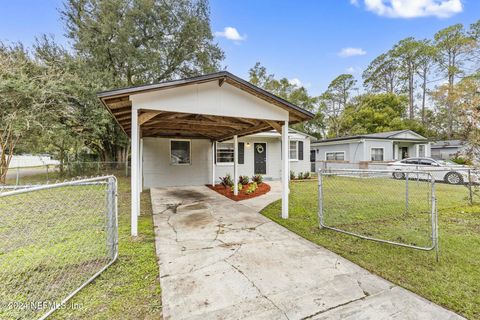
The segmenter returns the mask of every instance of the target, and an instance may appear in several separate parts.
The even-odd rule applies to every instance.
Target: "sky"
[[[294,83],[305,86],[311,94],[320,95],[335,77],[343,73],[351,73],[360,81],[362,71],[374,58],[390,49],[399,40],[411,36],[421,39],[430,38],[439,30],[456,23],[468,25],[480,19],[480,0],[313,0],[309,1],[263,0],[210,0],[212,33],[226,55],[223,65],[227,70],[243,78],[248,79],[248,71],[258,61],[277,77],[285,77]],[[43,33],[53,35],[58,42],[69,45],[64,36],[64,28],[58,12],[62,5],[62,0],[0,0],[0,40],[12,42],[19,41],[28,46],[34,42],[35,36]]]

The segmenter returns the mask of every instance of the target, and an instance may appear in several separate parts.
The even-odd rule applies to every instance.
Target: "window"
[[[187,165],[191,164],[191,140],[170,140],[170,163],[174,165]]]
[[[371,148],[370,152],[371,156],[371,161],[383,161],[384,159],[384,149],[382,148]]]
[[[425,153],[426,147],[425,145],[418,145],[418,157],[425,157],[426,155],[426,151]]]
[[[217,163],[233,163],[234,161],[234,143],[232,142],[223,142],[221,143],[217,143],[216,154],[216,159]]]
[[[235,161],[233,161],[234,157],[234,143],[232,142],[225,142],[221,143],[217,142],[216,145],[216,160],[215,158],[216,163],[227,163],[231,164]],[[238,164],[244,164],[244,142],[239,142],[238,145]]]
[[[289,150],[290,160],[298,160],[297,156],[298,152],[298,148],[297,141],[290,141],[289,148],[290,146]]]
[[[435,163],[431,160],[427,159],[419,159],[419,164],[424,166],[426,165],[431,166]]]
[[[325,157],[327,161],[344,161],[345,159],[345,152],[341,151],[342,152],[326,152],[326,153]]]

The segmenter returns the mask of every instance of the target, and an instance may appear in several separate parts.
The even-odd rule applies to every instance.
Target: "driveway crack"
[[[227,259],[236,254],[240,248],[241,246],[231,255],[231,256],[225,259],[225,262],[229,264],[229,265],[241,274],[257,291],[262,297],[268,301],[277,309],[283,313],[286,319],[290,319],[289,318],[285,311],[283,310],[277,305],[267,296],[263,293],[261,291],[259,287],[250,279],[248,277],[244,272],[237,267],[231,263],[227,261]]]

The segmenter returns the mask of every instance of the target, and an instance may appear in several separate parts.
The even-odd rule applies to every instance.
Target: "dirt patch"
[[[201,227],[209,224],[212,223],[213,219],[209,213],[207,212],[197,212],[199,213],[194,213],[184,217],[180,220],[178,222],[188,227]]]
[[[207,204],[203,202],[198,202],[200,203],[196,203],[179,206],[176,208],[176,212],[178,213],[182,212],[198,210],[205,210],[209,208]]]
[[[249,194],[246,193],[249,185],[244,185],[242,189],[238,191],[238,195],[234,196],[231,188],[226,188],[222,185],[217,185],[215,186],[209,185],[206,186],[220,194],[225,196],[235,201],[239,201],[248,199],[256,197],[265,194],[269,192],[271,188],[267,183],[261,183],[253,193]]]
[[[179,199],[183,199],[188,200],[192,202],[196,202],[201,201],[207,199],[207,197],[204,193],[195,191],[194,190],[176,189],[171,189],[166,192],[167,196],[173,197]]]

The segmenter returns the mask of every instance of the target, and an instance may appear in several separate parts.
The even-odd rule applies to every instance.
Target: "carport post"
[[[131,126],[131,180],[131,236],[137,236],[138,232],[137,224],[138,220],[139,206],[139,191],[138,185],[139,181],[138,177],[139,171],[139,139],[138,116],[138,111],[132,107]]]
[[[288,121],[286,121],[282,127],[282,156],[283,154],[282,163],[281,181],[282,185],[282,210],[281,214],[283,219],[287,219],[289,214],[288,210],[289,206],[288,201],[289,185],[288,187],[289,181],[289,151],[288,128]]]
[[[212,147],[211,145],[212,151],[212,186],[215,186],[215,177],[216,179],[215,170],[215,156],[216,158],[215,151],[215,141],[212,141]]]
[[[234,135],[234,194],[235,196],[238,195],[238,136],[236,135]]]

